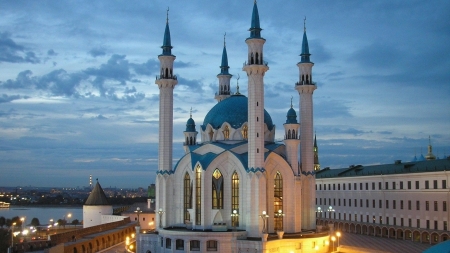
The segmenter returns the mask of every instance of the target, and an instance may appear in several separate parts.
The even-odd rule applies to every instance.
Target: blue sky
[[[159,66],[157,55],[161,53],[167,6],[170,7],[169,18],[173,49],[176,59],[174,72],[179,76],[174,102],[174,161],[182,155],[183,132],[191,106],[198,130],[208,110],[215,104],[214,94],[218,89],[218,75],[225,31],[233,92],[239,73],[240,93],[247,94],[247,78],[241,67],[247,56],[247,47],[244,41],[248,38],[253,0],[213,1],[199,0],[187,1],[178,0],[164,1],[1,1],[0,5],[0,167],[2,171],[0,186],[87,186],[89,175],[99,179],[103,186],[130,187],[146,186],[154,182],[157,168],[158,112],[158,89],[154,82]],[[429,135],[435,152],[439,157],[450,154],[450,27],[450,1],[336,1],[260,0],[258,4],[263,37],[267,40],[264,49],[270,69],[265,76],[265,106],[277,127],[276,140],[282,140],[285,118],[292,95],[298,112],[298,95],[294,89],[299,73],[296,64],[300,59],[303,20],[305,16],[313,69],[313,79],[319,84],[314,96],[314,116],[322,167],[340,168],[355,164],[368,164],[390,163],[397,159],[407,161],[426,152]]]

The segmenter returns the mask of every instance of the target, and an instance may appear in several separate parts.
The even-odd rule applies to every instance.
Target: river
[[[83,218],[83,210],[82,206],[76,207],[44,207],[16,206],[12,206],[9,208],[0,208],[0,217],[2,216],[6,218],[6,219],[10,219],[16,216],[23,217],[25,218],[25,224],[29,225],[33,218],[38,218],[41,225],[49,224],[50,219],[53,219],[55,223],[59,219],[66,219],[70,224],[74,219],[78,219],[81,222]],[[70,218],[68,217],[70,213]]]

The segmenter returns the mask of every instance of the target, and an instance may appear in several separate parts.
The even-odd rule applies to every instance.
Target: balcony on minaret
[[[252,65],[261,65],[268,66],[268,62],[264,61],[260,62],[262,63],[255,63],[255,62],[253,63],[249,62],[251,63],[245,62],[243,63],[243,67],[249,66]]]
[[[296,86],[303,85],[316,85],[316,82],[314,82],[307,80],[303,80],[295,83]]]
[[[156,80],[166,79],[170,79],[177,80],[177,76],[175,75],[168,75],[164,74],[162,75],[158,75],[156,76]]]

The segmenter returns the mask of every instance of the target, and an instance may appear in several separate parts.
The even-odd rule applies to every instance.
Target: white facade
[[[102,216],[105,215],[111,215],[113,214],[113,210],[112,206],[104,205],[90,206],[92,205],[84,205],[83,208],[83,228],[85,228],[103,224],[102,221]]]
[[[248,47],[248,54],[243,69],[248,77],[248,98],[237,91],[234,95],[229,89],[230,75],[225,45],[222,57],[221,72],[218,76],[219,82],[219,91],[215,96],[218,102],[207,114],[199,130],[201,142],[195,140],[197,133],[192,115],[186,125],[184,148],[185,154],[172,169],[172,131],[173,89],[177,83],[173,70],[173,62],[176,57],[172,55],[169,29],[167,23],[164,37],[163,52],[159,57],[161,64],[161,74],[156,82],[160,89],[160,120],[159,165],[156,184],[156,220],[158,234],[140,234],[137,240],[138,252],[188,252],[192,251],[249,252],[328,252],[329,232],[316,233],[314,205],[315,191],[313,140],[313,110],[312,95],[317,86],[311,82],[312,64],[309,60],[306,32],[303,36],[302,60],[297,66],[308,69],[308,83],[300,78],[295,87],[299,94],[302,126],[297,122],[297,115],[294,109],[290,108],[285,126],[286,131],[284,143],[275,143],[275,127],[269,114],[264,108],[264,76],[269,68],[264,59],[263,47],[265,40],[262,36],[256,0],[253,7],[250,35],[245,41]],[[284,234],[288,238],[277,237],[277,233]],[[301,143],[301,155],[297,154]]]
[[[450,237],[448,224],[450,217],[449,205],[450,201],[450,159],[444,159],[403,163],[399,160],[392,164],[369,166],[353,166],[346,169],[332,170],[324,170],[316,174],[316,203],[322,212],[316,213],[320,223],[334,223],[336,228],[358,233],[389,237],[433,243],[437,243]],[[333,211],[328,211],[330,206]]]

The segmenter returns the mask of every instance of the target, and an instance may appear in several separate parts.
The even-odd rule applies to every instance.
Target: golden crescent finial
[[[190,109],[190,118],[192,118],[192,106]]]
[[[239,82],[238,84],[240,77],[239,73],[238,75],[237,80],[237,90],[236,94],[240,94],[239,91]]]
[[[293,96],[291,96],[291,108],[293,108]]]
[[[224,48],[226,45],[226,31],[224,34]]]
[[[304,32],[306,32],[306,17],[305,15],[304,22]]]

